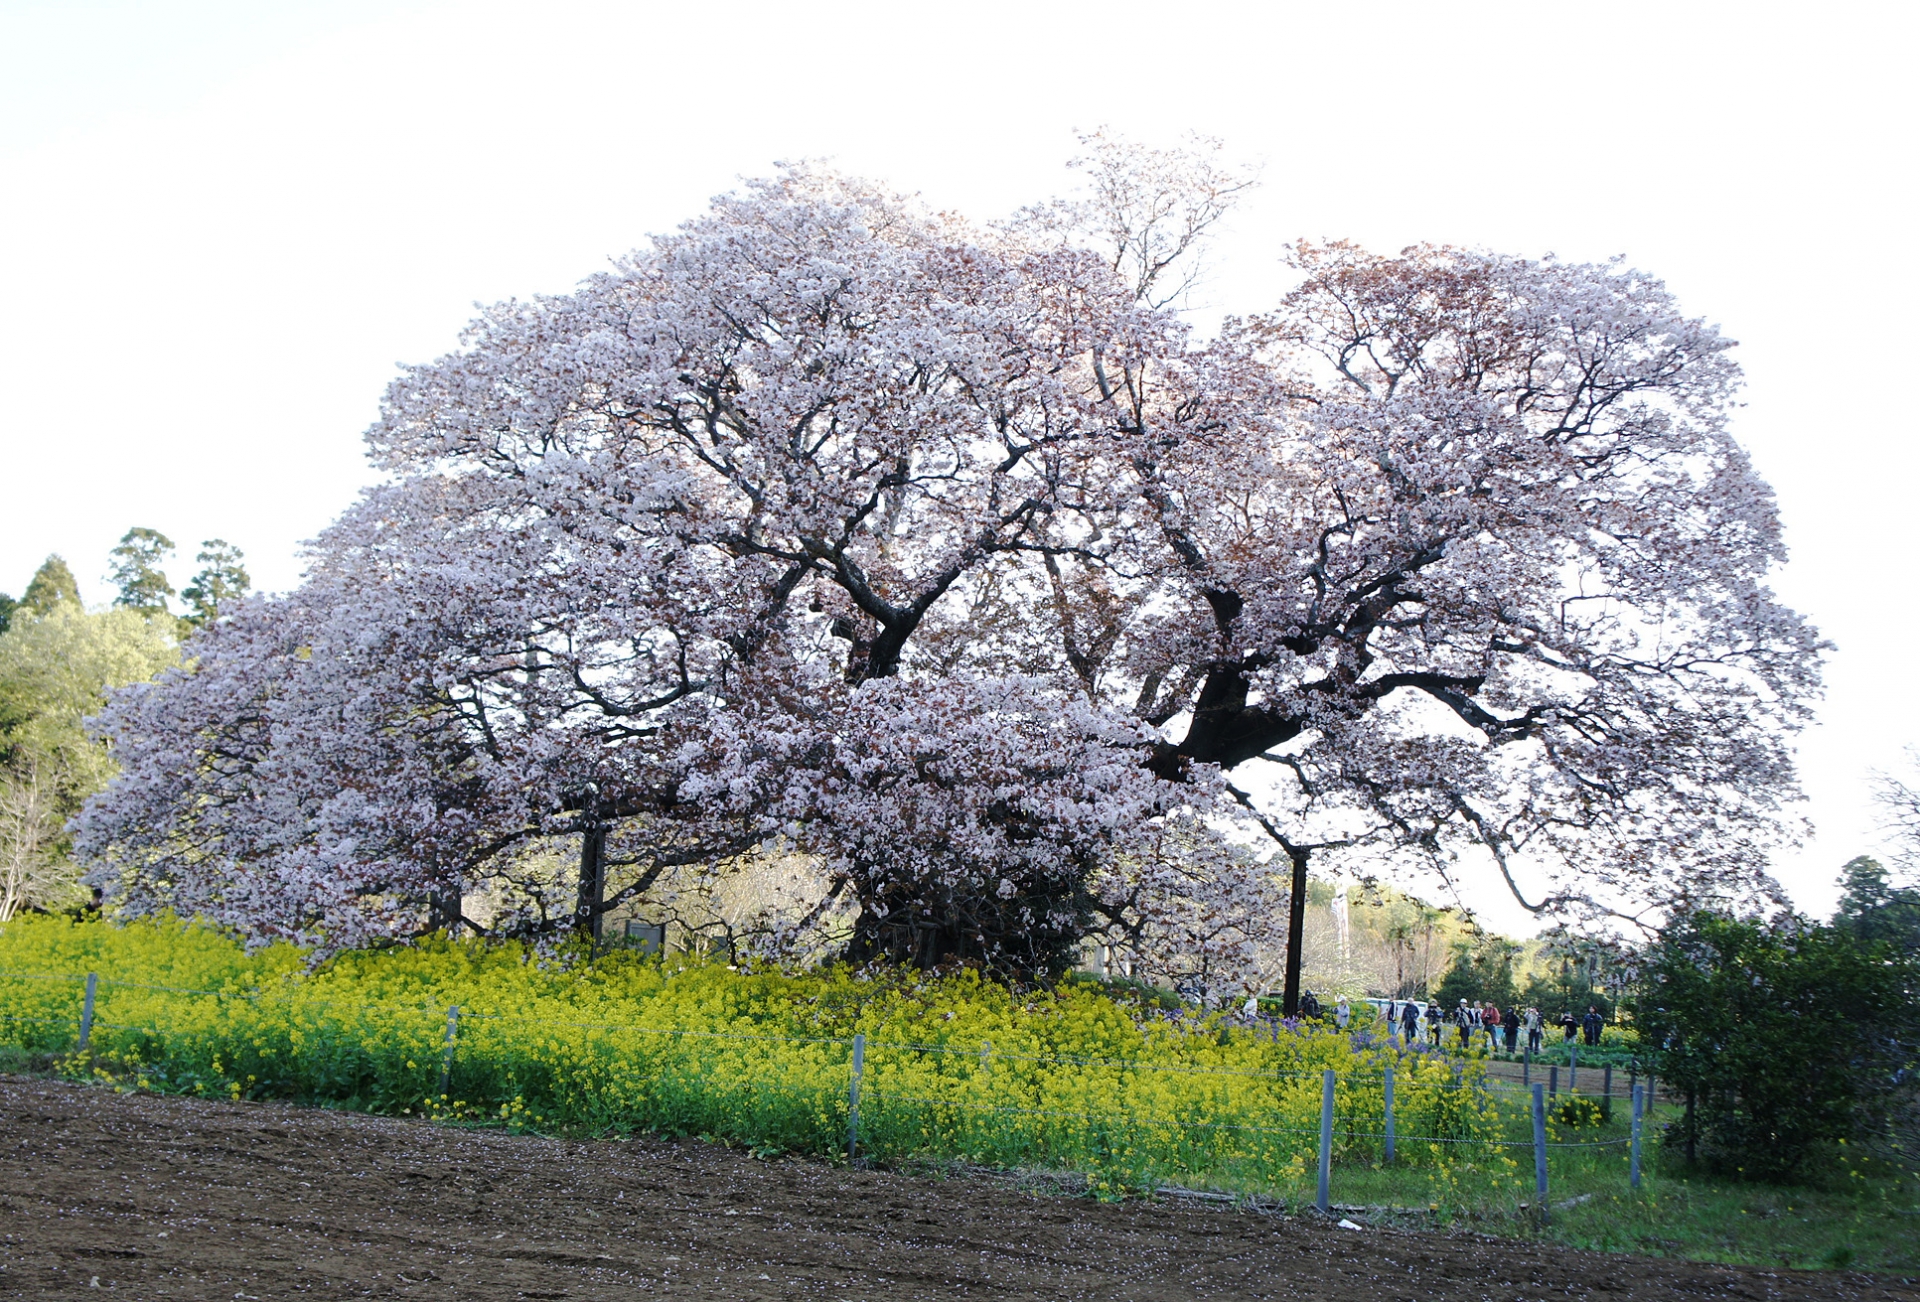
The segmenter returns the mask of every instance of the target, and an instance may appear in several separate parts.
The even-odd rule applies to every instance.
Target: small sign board
[[[636,919],[628,919],[625,924],[625,938],[644,954],[657,954],[663,952],[666,928],[665,923],[651,923]]]

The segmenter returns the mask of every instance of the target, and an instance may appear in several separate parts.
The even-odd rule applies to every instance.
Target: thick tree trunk
[[[457,887],[444,887],[432,891],[429,898],[429,930],[446,932],[449,937],[457,937],[460,932],[462,917],[461,911],[462,895]]]
[[[926,970],[958,964],[974,965],[1019,982],[1056,980],[1072,967],[1092,926],[1091,902],[1075,893],[1053,894],[1031,888],[1007,900],[991,892],[947,889],[924,897],[904,883],[885,900],[864,900],[846,954],[853,963],[879,960]]]
[[[605,890],[605,863],[606,829],[596,825],[588,828],[583,834],[575,923],[575,930],[597,942],[601,939],[603,926],[602,912]]]
[[[1304,922],[1307,899],[1307,869],[1310,849],[1287,847],[1292,867],[1283,999],[1283,1016],[1297,1017],[1299,1007],[1304,934]]]

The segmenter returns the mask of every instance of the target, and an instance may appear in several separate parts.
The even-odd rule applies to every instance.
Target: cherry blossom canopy
[[[798,167],[750,187],[568,295],[490,308],[453,354],[396,381],[368,443],[389,477],[318,540],[300,590],[228,610],[190,644],[191,666],[118,696],[102,721],[125,771],[81,818],[81,844],[124,909],[200,912],[253,934],[347,946],[454,922],[462,895],[513,876],[533,845],[582,845],[586,917],[656,889],[675,873],[778,843],[820,867],[823,897],[763,929],[768,947],[795,946],[837,908],[851,911],[853,956],[975,961],[1022,976],[1061,970],[1092,936],[1157,971],[1244,975],[1286,906],[1262,843],[1303,867],[1308,850],[1500,873],[1530,907],[1559,915],[1630,914],[1759,889],[1794,786],[1789,741],[1818,691],[1819,638],[1764,586],[1782,551],[1772,498],[1725,427],[1738,376],[1724,339],[1637,271],[1426,247],[1383,258],[1343,244],[1294,246],[1300,284],[1275,311],[1198,341],[1165,302],[1168,277],[1235,188],[1211,160],[1098,145],[1095,198],[981,228],[833,172]]]

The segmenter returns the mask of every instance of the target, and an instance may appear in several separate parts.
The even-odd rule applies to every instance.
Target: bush
[[[1703,912],[1675,922],[1648,953],[1635,1014],[1660,1076],[1687,1099],[1687,1117],[1668,1137],[1684,1146],[1688,1160],[1752,1178],[1781,1182],[1802,1176],[1824,1142],[1857,1137],[1914,1084],[1916,962],[1913,954],[1790,915],[1772,924]]]
[[[1570,1128],[1597,1128],[1606,1119],[1601,1106],[1593,1100],[1579,1095],[1572,1095],[1565,1098],[1554,1110],[1554,1118],[1560,1124]]]

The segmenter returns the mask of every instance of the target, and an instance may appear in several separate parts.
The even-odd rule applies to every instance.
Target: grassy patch
[[[0,1074],[21,1075],[33,1075],[46,1074],[55,1070],[57,1056],[47,1053],[35,1053],[16,1045],[0,1043]]]
[[[1817,1181],[1792,1187],[1726,1180],[1688,1169],[1677,1154],[1662,1153],[1656,1138],[1662,1124],[1678,1118],[1678,1108],[1662,1107],[1647,1118],[1641,1189],[1629,1188],[1627,1147],[1549,1149],[1548,1217],[1541,1223],[1530,1147],[1520,1145],[1387,1165],[1377,1160],[1334,1163],[1329,1197],[1334,1204],[1379,1209],[1370,1219],[1383,1224],[1405,1224],[1404,1213],[1424,1212],[1441,1225],[1592,1250],[1629,1252],[1699,1261],[1799,1269],[1860,1269],[1891,1272],[1920,1272],[1920,1173],[1879,1158],[1836,1149]],[[1309,1173],[1277,1186],[1224,1181],[1208,1187],[1280,1196],[1292,1207],[1312,1204],[1316,1184]],[[1625,1108],[1612,1121],[1577,1133],[1588,1142],[1628,1137]],[[1524,1127],[1510,1125],[1511,1138],[1524,1139]]]

